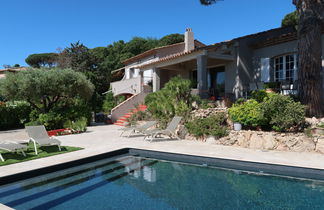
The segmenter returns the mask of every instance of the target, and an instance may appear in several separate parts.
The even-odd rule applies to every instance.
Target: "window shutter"
[[[261,81],[264,82],[270,82],[270,58],[261,58]]]

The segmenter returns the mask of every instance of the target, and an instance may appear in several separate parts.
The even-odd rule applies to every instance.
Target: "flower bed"
[[[72,131],[70,129],[66,128],[64,129],[60,129],[48,131],[47,130],[48,136],[52,136],[67,135],[72,134]]]

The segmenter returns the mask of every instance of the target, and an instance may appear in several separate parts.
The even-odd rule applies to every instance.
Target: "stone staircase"
[[[147,93],[143,92],[140,93],[135,95],[134,95],[115,107],[111,112],[111,118],[113,123],[117,125],[124,126],[127,121],[127,119],[135,113],[140,110],[142,111],[146,110],[147,107],[144,105],[144,100]]]
[[[145,111],[147,108],[147,106],[142,104],[143,105],[140,105],[136,108],[128,110],[129,111],[118,119],[117,120],[114,124],[115,125],[121,126],[125,126],[125,125],[130,117],[134,114],[139,111]]]

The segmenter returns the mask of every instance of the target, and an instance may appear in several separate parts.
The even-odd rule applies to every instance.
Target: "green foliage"
[[[217,114],[210,116],[206,118],[201,118],[195,119],[186,123],[185,125],[188,130],[188,132],[198,138],[200,138],[208,136],[212,136],[217,137],[219,138],[227,135],[226,123],[225,119],[226,119],[224,114],[222,113],[217,113]]]
[[[31,70],[15,73],[16,74],[11,73],[7,74],[6,78],[2,80],[1,89],[1,93],[7,100],[20,100],[28,102],[41,113],[48,113],[54,108],[56,104],[63,102],[67,102],[72,99],[78,97],[82,98],[86,100],[90,98],[93,92],[93,86],[82,73],[79,73],[69,69],[53,69],[49,70],[37,69],[29,69]]]
[[[27,125],[43,125],[45,126],[47,130],[53,130],[63,128],[62,125],[64,124],[65,120],[62,114],[51,111],[48,113],[42,113],[38,115],[36,115],[37,117],[36,119],[32,119],[34,120],[30,123],[25,124]],[[33,113],[33,116],[35,116],[35,113]]]
[[[125,100],[125,96],[120,96],[114,97],[112,92],[108,92],[105,97],[103,104],[103,108],[102,108],[104,112],[109,113],[110,113],[112,109]]]
[[[317,127],[322,128],[324,128],[324,123],[322,122],[323,123],[319,123],[317,126]]]
[[[87,119],[87,122],[89,122],[91,118],[91,109],[88,103],[81,99],[77,98],[67,101],[59,103],[48,113],[41,113],[37,110],[33,110],[30,115],[30,122],[25,125],[44,125],[47,130],[53,130],[58,129],[65,128],[65,123],[69,122],[75,122],[81,119]]]
[[[257,100],[251,99],[242,104],[235,103],[229,110],[229,115],[232,121],[240,123],[245,126],[250,127],[255,127],[264,125],[264,120],[263,113],[261,108],[261,104],[256,101]]]
[[[31,111],[31,108],[29,104],[24,102],[15,102],[13,103],[6,103],[0,104],[0,130],[10,129],[23,127],[24,123],[29,121],[29,115]]]
[[[200,2],[202,5],[206,5],[207,6],[218,2],[219,1],[221,0],[200,0]]]
[[[167,35],[163,37],[159,40],[159,46],[163,46],[175,44],[180,42],[184,42],[184,35],[182,34],[169,34],[171,35]]]
[[[35,155],[34,146],[31,142],[28,146],[27,151],[25,151],[26,155],[26,157],[19,153],[6,152],[2,154],[5,160],[4,162],[0,161],[0,166],[2,166],[16,163],[23,162],[36,159],[52,156],[65,153],[80,150],[83,148],[73,147],[63,146],[61,147],[61,151],[59,151],[57,146],[38,147],[37,149],[38,151],[38,155]]]
[[[305,118],[305,106],[299,102],[295,102],[293,99],[288,96],[284,96],[279,94],[275,94],[264,101],[261,106],[265,118],[273,129],[277,131],[286,131],[293,127],[297,127],[303,123]]]
[[[75,121],[73,121],[69,120],[64,123],[64,128],[68,128],[73,129],[71,130],[75,133],[85,132],[87,130],[87,126],[88,122],[87,118],[83,117],[81,118],[80,118]]]
[[[128,122],[132,125],[138,124],[136,123],[139,121],[149,121],[153,119],[150,113],[146,111],[137,111],[137,112],[133,114],[129,119],[128,117]]]
[[[261,126],[265,128],[270,128],[276,131],[288,131],[291,129],[296,129],[300,128],[305,118],[305,107],[299,102],[295,102],[291,97],[278,94],[274,93],[267,93],[262,91],[258,91],[253,93],[253,99],[247,101],[243,103],[237,103],[232,106],[229,110],[229,115],[233,122],[239,122],[245,126],[254,128],[258,126]]]
[[[32,54],[30,55],[25,59],[26,63],[32,67],[37,68],[46,67],[50,67],[50,68],[56,65],[58,58],[58,54],[56,53],[43,53],[39,54]],[[16,67],[17,63],[15,66]],[[19,68],[19,65],[18,66]]]
[[[287,14],[282,21],[281,25],[282,27],[293,26],[297,26],[299,22],[299,15],[297,11],[294,11],[294,12]]]
[[[263,100],[267,97],[268,97],[268,93],[264,90],[256,90],[258,91],[253,91],[252,94],[252,99],[256,99],[255,100],[260,103],[264,101]]]
[[[186,117],[192,109],[191,105],[193,100],[191,93],[191,85],[190,80],[186,80],[179,77],[174,77],[159,91],[149,94],[145,99],[145,103],[148,107],[148,111],[152,114],[153,118],[160,120],[162,125],[166,125],[175,115],[180,116]]]

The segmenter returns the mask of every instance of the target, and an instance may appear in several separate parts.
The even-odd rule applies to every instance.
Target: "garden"
[[[158,120],[160,128],[166,127],[167,123],[175,116],[182,116],[183,120],[178,130],[178,134],[181,138],[204,141],[211,141],[217,144],[244,147],[265,150],[270,150],[319,152],[324,153],[324,138],[315,131],[324,125],[324,119],[306,118],[305,113],[305,106],[293,97],[263,90],[258,91],[254,91],[249,99],[240,98],[228,108],[220,108],[210,101],[200,99],[200,98],[191,94],[191,81],[183,79],[179,77],[174,77],[159,91],[149,94],[145,99],[145,103],[148,107],[145,112],[136,112],[129,120],[132,125],[138,121]],[[233,123],[241,125],[241,129],[236,131],[233,128]]]

